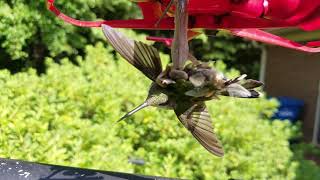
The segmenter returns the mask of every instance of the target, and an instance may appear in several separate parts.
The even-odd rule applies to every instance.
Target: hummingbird
[[[151,106],[166,108],[174,111],[178,119],[183,125],[203,147],[211,153],[220,157],[224,155],[222,146],[213,129],[212,123],[212,119],[209,113],[205,102],[210,100],[219,99],[219,96],[229,96],[243,98],[258,98],[260,94],[254,89],[264,84],[259,81],[251,79],[245,80],[246,74],[233,79],[229,79],[208,64],[200,61],[192,61],[181,69],[176,69],[170,64],[163,70],[159,53],[152,45],[148,45],[144,43],[130,39],[118,31],[107,25],[102,25],[102,29],[108,43],[128,62],[140,71],[152,81],[146,100],[140,105],[120,118],[117,122],[121,121],[142,109]]]

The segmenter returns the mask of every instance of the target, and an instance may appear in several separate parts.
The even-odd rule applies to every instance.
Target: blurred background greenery
[[[315,162],[305,159],[306,154],[312,153],[320,156],[320,151],[311,145],[300,143],[291,144],[292,140],[298,138],[301,133],[298,125],[293,125],[286,121],[270,120],[278,104],[275,100],[269,100],[264,97],[256,100],[241,100],[230,98],[223,98],[219,101],[208,102],[209,108],[214,120],[216,131],[222,141],[226,153],[223,158],[214,157],[198,144],[179,122],[172,112],[151,108],[138,113],[127,121],[114,126],[113,122],[144,100],[150,81],[116,54],[106,43],[100,29],[80,28],[66,24],[47,11],[44,1],[15,0],[11,1],[0,0],[0,157],[21,159],[46,163],[144,174],[193,179],[320,179],[320,169]],[[233,77],[241,73],[246,73],[251,78],[258,78],[261,48],[259,44],[230,36],[224,32],[220,33],[206,32],[207,36],[201,36],[190,43],[193,55],[205,61],[216,61],[215,66],[229,77]],[[57,5],[70,16],[81,19],[93,20],[97,18],[110,19],[125,19],[142,16],[136,6],[128,0],[80,0],[76,1],[58,0]],[[163,31],[159,32],[125,30],[127,34],[136,39],[144,41],[146,35],[171,36],[172,32]],[[164,64],[169,61],[168,50],[160,44],[154,44],[165,53],[162,53]],[[137,165],[131,161],[142,161],[144,165]]]

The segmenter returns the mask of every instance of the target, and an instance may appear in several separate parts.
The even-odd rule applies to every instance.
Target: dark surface
[[[164,178],[147,176],[130,174],[114,172],[103,171],[84,169],[69,167],[60,166],[35,163],[17,160],[4,159],[0,158],[0,180],[121,180],[125,179],[136,180],[164,180],[169,178]]]

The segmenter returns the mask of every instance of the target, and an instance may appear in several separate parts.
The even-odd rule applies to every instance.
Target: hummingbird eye
[[[163,103],[162,103],[158,105],[158,107],[163,108],[169,108],[169,103],[167,102]]]
[[[161,105],[168,105],[168,101],[166,102],[159,104]]]

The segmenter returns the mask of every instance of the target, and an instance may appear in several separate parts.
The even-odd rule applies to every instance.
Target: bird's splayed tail
[[[144,103],[135,108],[126,114],[117,121],[115,122],[118,123],[123,120],[129,117],[135,113],[139,111],[144,108],[149,106],[147,102],[144,102]]]
[[[225,82],[225,86],[226,86],[220,93],[225,96],[229,96],[241,98],[258,98],[260,95],[260,93],[254,89],[263,85],[263,83],[259,81],[250,79],[246,80],[243,79],[247,76],[245,74],[234,79],[229,80]],[[239,82],[241,81],[244,80],[245,82],[240,84]]]

